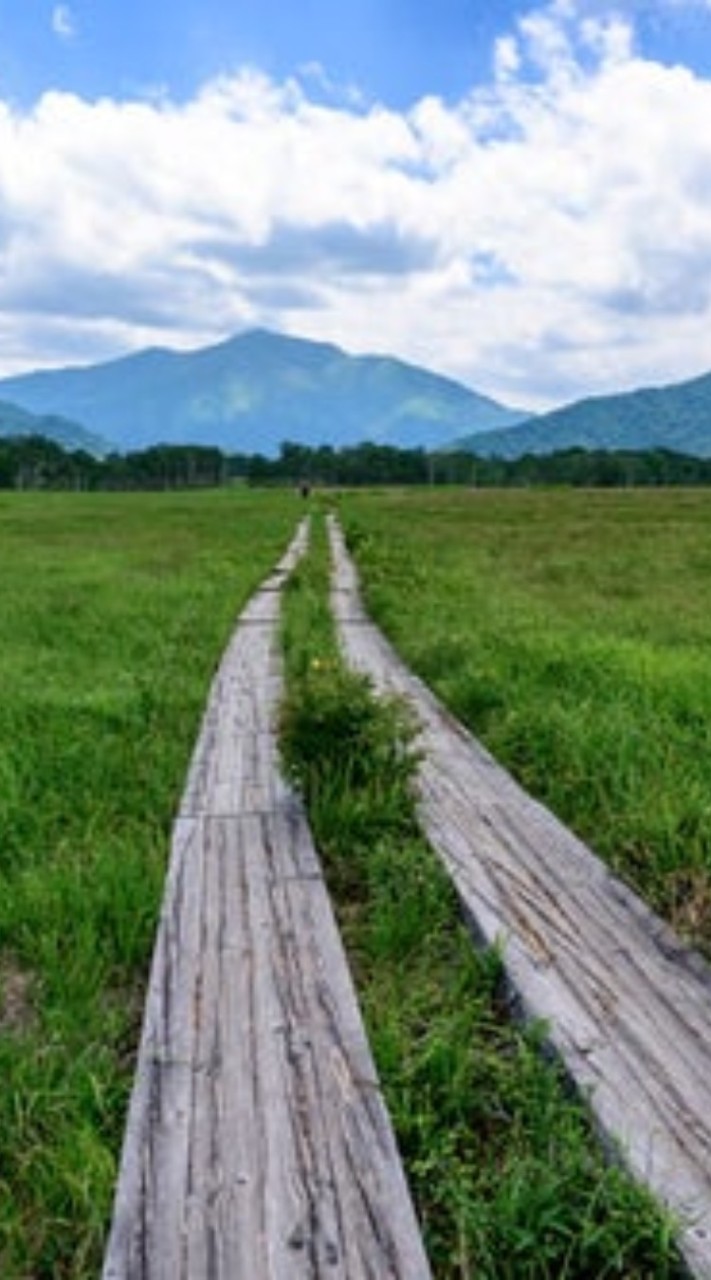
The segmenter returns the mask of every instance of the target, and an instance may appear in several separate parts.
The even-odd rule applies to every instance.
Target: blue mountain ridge
[[[95,434],[88,431],[79,423],[57,414],[35,414],[15,404],[2,400],[0,404],[0,438],[40,436],[53,440],[63,448],[70,451],[82,450],[95,456],[103,456],[109,449],[108,442]]]
[[[217,344],[186,353],[156,347],[98,365],[36,372],[0,380],[0,396],[32,412],[60,414],[77,421],[121,452],[161,444],[216,445],[229,452],[275,454],[285,439],[307,445],[340,447],[368,440],[403,447],[445,448],[456,436],[509,426],[530,416],[470,390],[455,381],[387,356],[350,356],[335,346],[254,329]]]
[[[711,372],[700,377],[663,387],[650,387],[619,394],[587,398],[509,428],[472,434],[455,442],[456,447],[486,457],[513,459],[529,454],[547,454],[571,448],[642,451],[664,449],[699,457],[711,457]]]

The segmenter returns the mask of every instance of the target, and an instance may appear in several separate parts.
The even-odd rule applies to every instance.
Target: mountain
[[[32,413],[16,404],[0,400],[0,437],[42,436],[55,442],[68,451],[82,450],[95,456],[102,456],[108,452],[109,448],[107,441],[88,431],[81,424],[56,414],[47,414],[39,415]]]
[[[405,447],[440,447],[462,434],[508,426],[529,416],[507,408],[448,379],[388,357],[349,356],[336,347],[255,330],[188,354],[156,348],[96,366],[37,372],[0,381],[0,393],[34,413],[60,413],[79,420],[92,431],[108,438],[122,451],[162,443],[216,444],[227,451],[274,454],[284,439],[308,445],[346,445],[368,440]]]
[[[647,450],[660,448],[701,457],[711,457],[711,372],[689,381],[660,388],[647,388],[627,393],[584,399],[508,429],[481,433],[458,440],[455,446],[484,456],[494,456],[513,459],[528,454],[545,454],[573,447],[608,450]]]

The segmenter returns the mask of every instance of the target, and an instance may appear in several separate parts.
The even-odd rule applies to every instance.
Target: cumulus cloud
[[[350,350],[388,350],[459,377],[510,402],[544,405],[596,391],[690,376],[710,366],[711,264],[711,83],[681,68],[667,68],[638,56],[631,23],[588,11],[576,0],[557,0],[524,16],[496,45],[492,80],[453,106],[427,97],[406,112],[315,97],[307,82],[277,83],[251,69],[208,83],[191,102],[84,100],[70,94],[48,93],[27,113],[0,106],[0,373],[80,357],[91,359],[154,342],[191,346],[255,323],[341,343]]]

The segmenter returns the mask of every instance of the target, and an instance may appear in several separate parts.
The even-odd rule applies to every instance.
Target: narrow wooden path
[[[711,971],[700,957],[683,947],[669,929],[546,809],[529,797],[405,666],[363,610],[356,575],[336,523],[330,523],[334,571],[332,598],[342,644],[349,662],[371,677],[377,690],[403,695],[417,714],[423,758],[417,784],[421,823],[450,873],[472,924],[487,943],[503,940],[505,968],[524,1015],[547,1020],[551,1042],[591,1108],[602,1131],[620,1150],[623,1161],[680,1218],[680,1247],[693,1274],[711,1278]]]
[[[282,563],[245,609],[214,681],[175,829],[103,1280],[427,1280],[430,1274],[317,856],[301,809],[279,773],[275,718],[282,683],[276,639],[281,585],[301,553],[307,531],[303,526]]]

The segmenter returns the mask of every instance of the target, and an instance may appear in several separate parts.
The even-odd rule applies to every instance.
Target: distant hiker
[[[310,491],[310,483],[306,480],[302,480],[300,483],[300,491],[301,497],[305,500],[309,497]]]

